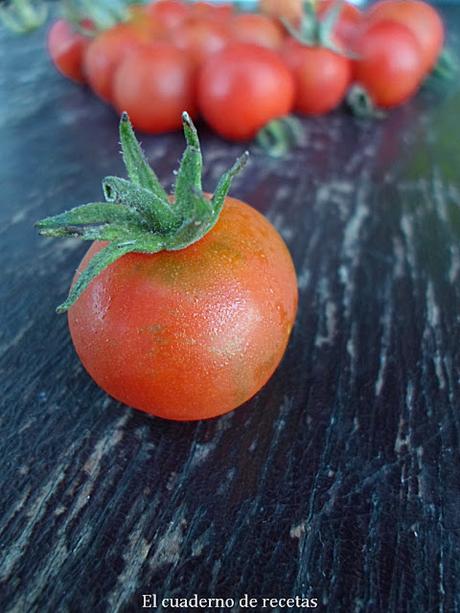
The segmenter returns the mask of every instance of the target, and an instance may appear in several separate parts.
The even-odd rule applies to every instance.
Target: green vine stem
[[[173,197],[169,198],[147,161],[137,140],[127,114],[123,112],[120,122],[120,138],[123,158],[129,179],[106,177],[102,182],[105,201],[86,204],[52,217],[46,218],[36,223],[40,234],[49,237],[75,237],[84,240],[109,241],[107,245],[96,254],[72,287],[65,302],[56,309],[60,314],[72,306],[94,278],[111,264],[124,255],[131,252],[153,254],[163,250],[173,251],[183,249],[198,241],[210,231],[216,223],[221,212],[233,178],[247,162],[248,152],[244,153],[220,179],[212,197],[208,197],[202,190],[202,159],[200,143],[196,129],[189,115],[183,112],[183,124],[186,146],[177,174]]]
[[[295,26],[285,19],[280,19],[291,36],[305,46],[314,47],[318,46],[329,49],[339,54],[346,55],[345,50],[339,47],[334,40],[333,33],[334,29],[343,7],[344,0],[336,0],[325,13],[322,19],[318,17],[313,0],[304,0],[302,16],[299,27]]]
[[[94,36],[95,33],[109,29],[118,24],[128,21],[130,17],[129,8],[130,3],[125,0],[92,0],[61,0],[61,11],[64,18],[72,24],[76,31],[88,36]],[[91,28],[84,25],[89,21]]]
[[[434,88],[441,84],[449,84],[457,80],[459,75],[460,69],[458,61],[448,48],[444,48],[440,55],[436,64],[432,71],[428,76],[423,84],[425,87]]]
[[[8,29],[18,34],[23,34],[31,32],[40,27],[46,21],[48,13],[48,7],[42,2],[31,0],[11,0],[8,6],[0,7],[0,22]]]

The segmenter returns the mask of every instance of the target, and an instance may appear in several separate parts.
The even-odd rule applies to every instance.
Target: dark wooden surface
[[[380,123],[358,122],[343,112],[305,123],[305,144],[281,163],[253,152],[250,167],[236,180],[233,192],[268,215],[287,240],[297,266],[301,308],[285,360],[267,386],[243,408],[222,418],[200,423],[172,423],[148,417],[110,400],[85,374],[72,348],[65,318],[54,312],[86,247],[78,242],[37,238],[32,222],[98,196],[102,176],[121,172],[115,116],[88,92],[62,79],[47,62],[42,32],[19,40],[0,33],[0,175],[1,331],[0,603],[2,611],[136,611],[145,592],[160,596],[267,597],[316,596],[323,611],[457,611],[460,607],[460,378],[460,94],[455,90],[446,99],[427,92]],[[181,135],[143,139],[149,158],[167,185],[183,145]],[[211,190],[219,173],[243,148],[225,143],[203,130],[205,156],[210,167],[205,184]],[[448,12],[450,30],[460,26],[460,9]]]

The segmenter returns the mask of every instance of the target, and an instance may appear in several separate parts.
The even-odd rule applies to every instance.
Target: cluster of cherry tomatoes
[[[62,19],[55,22],[49,32],[48,45],[50,55],[58,69],[69,78],[89,85],[97,95],[114,106],[118,112],[127,111],[135,127],[146,133],[160,133],[181,128],[181,113],[186,109],[193,118],[201,116],[219,135],[232,140],[250,140],[270,120],[295,112],[307,115],[325,114],[340,105],[352,85],[357,83],[377,108],[391,108],[409,100],[435,65],[444,45],[444,26],[435,8],[421,0],[382,0],[363,12],[345,1],[325,0],[261,0],[259,13],[237,12],[231,4],[218,5],[180,0],[158,0],[149,4],[130,6],[127,20],[92,36],[81,34],[68,22]]]

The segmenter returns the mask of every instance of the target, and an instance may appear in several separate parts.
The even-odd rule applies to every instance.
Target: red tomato
[[[405,26],[393,21],[381,21],[371,26],[358,36],[353,49],[359,58],[355,63],[355,80],[363,86],[370,95],[373,101],[378,107],[387,108],[394,107],[407,101],[416,91],[421,81],[424,71],[423,58],[417,41],[411,32]]]
[[[294,98],[294,80],[289,70],[274,52],[259,46],[245,43],[234,43],[212,58],[203,67],[198,78],[198,94],[199,108],[209,125],[222,136],[232,140],[243,140],[250,139],[270,120],[288,114],[292,109]]]
[[[115,73],[113,87],[113,97],[115,106],[120,112],[127,111],[134,126],[141,131],[149,133],[160,133],[180,129],[182,124],[181,116],[185,108],[192,117],[196,116],[195,71],[192,63],[185,53],[177,49],[169,43],[157,43],[148,47],[141,47],[128,55],[120,64]]]
[[[269,222],[253,208],[233,198],[228,198],[216,226],[199,241],[180,251],[164,251],[151,255],[133,253],[123,256],[93,280],[68,313],[69,326],[75,348],[85,368],[97,384],[118,400],[148,413],[174,420],[193,420],[209,418],[228,412],[252,397],[269,379],[283,356],[295,319],[297,304],[296,276],[290,255],[281,237]],[[89,249],[76,274],[76,278],[105,243],[95,242]]]
[[[272,49],[280,49],[285,37],[284,32],[280,25],[271,18],[265,15],[242,13],[234,16],[229,25],[232,33],[232,38],[239,41],[244,42],[257,44]]]
[[[103,32],[94,39],[88,46],[84,58],[84,71],[88,81],[94,92],[106,101],[110,101],[112,97],[112,87],[113,75],[121,60],[137,47],[141,46],[144,41],[137,30],[127,24],[119,24],[110,29]]]
[[[82,58],[89,41],[86,37],[74,31],[70,23],[63,19],[59,19],[53,23],[49,31],[47,41],[49,54],[56,68],[65,76],[79,83],[85,83],[85,78],[82,69]]]
[[[228,27],[224,24],[216,21],[203,18],[191,17],[183,22],[171,31],[169,38],[171,42],[175,44],[177,48],[187,53],[196,66],[200,66],[208,57],[220,51],[227,45],[230,33]]]
[[[282,50],[282,56],[294,75],[296,86],[295,108],[298,112],[308,115],[319,115],[327,113],[337,107],[343,99],[351,80],[351,65],[348,59],[326,48],[320,47],[309,47],[301,44],[293,39],[288,39]]]
[[[362,13],[356,6],[352,5],[347,2],[343,2],[337,21],[333,30],[333,33],[337,38],[340,43],[346,47],[351,43],[362,20]],[[325,14],[329,11],[336,2],[336,0],[320,0],[317,5],[317,13],[320,19],[324,18]]]
[[[185,20],[190,13],[191,7],[178,0],[160,0],[144,7],[147,15],[164,30],[169,30],[175,27]]]
[[[424,72],[429,72],[435,65],[444,44],[444,27],[439,13],[427,3],[420,0],[384,0],[377,3],[370,8],[366,18],[367,23],[372,24],[382,20],[391,20],[403,24],[413,33],[420,47],[423,59]]]

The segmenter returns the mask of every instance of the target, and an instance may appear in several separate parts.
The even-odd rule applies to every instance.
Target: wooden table
[[[2,467],[0,473],[1,611],[140,611],[143,593],[159,598],[202,596],[234,599],[236,612],[240,597],[258,598],[257,610],[285,610],[283,601],[263,607],[262,598],[317,597],[320,611],[456,611],[460,606],[460,372],[460,90],[445,97],[426,92],[380,122],[355,120],[344,111],[305,122],[305,142],[282,162],[268,159],[253,148],[251,166],[235,181],[233,192],[265,213],[287,240],[297,267],[300,292],[300,310],[287,355],[268,385],[241,409],[219,419],[196,423],[170,423],[124,407],[103,394],[84,372],[71,345],[65,318],[54,313],[87,246],[75,241],[38,238],[33,227],[34,220],[99,197],[101,177],[122,172],[115,115],[87,91],[64,80],[53,70],[45,54],[43,30],[23,39],[0,33],[0,183],[1,323],[0,334]],[[142,139],[150,160],[167,186],[183,145],[181,134]],[[211,191],[219,174],[243,149],[223,142],[202,128],[204,151],[209,168],[204,185]],[[450,29],[460,26],[460,8],[446,10]]]

